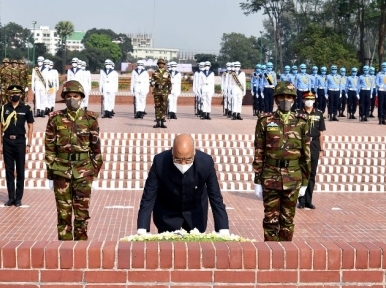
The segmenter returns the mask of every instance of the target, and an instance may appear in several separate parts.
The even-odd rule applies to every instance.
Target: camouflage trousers
[[[58,222],[57,226],[58,234],[58,240],[88,240],[87,231],[87,221],[89,218],[89,205],[91,193],[91,187],[93,179],[93,176],[88,176],[78,179],[70,179],[54,176],[54,188],[57,210],[57,214]],[[74,212],[74,225],[72,225],[73,212]]]
[[[165,120],[166,116],[167,103],[168,95],[168,91],[163,91],[154,94],[155,114],[156,119],[161,120]]]
[[[264,241],[292,241],[294,230],[294,223],[293,225],[299,189],[289,190],[274,190],[264,189],[263,193],[264,209],[263,230],[264,228]]]

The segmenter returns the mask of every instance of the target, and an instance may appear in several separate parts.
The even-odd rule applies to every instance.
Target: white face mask
[[[193,164],[194,163],[187,164],[183,164],[185,165],[181,164],[173,163],[178,170],[183,174],[185,174],[190,168]]]
[[[85,70],[86,67],[84,66],[80,67],[83,69],[81,70]]]
[[[199,67],[199,70],[202,71],[204,70],[204,67]]]
[[[144,68],[141,66],[137,66],[138,70],[142,70]]]
[[[228,72],[229,71],[231,70],[231,67],[228,67],[226,68]]]
[[[240,67],[235,67],[235,71],[238,71],[236,72],[240,71]]]
[[[106,70],[107,69],[111,69],[112,67],[112,65],[105,65]]]
[[[308,107],[313,107],[313,105],[315,101],[313,100],[306,100],[305,102],[305,106]]]
[[[76,63],[72,63],[72,67],[76,68],[78,64]]]
[[[48,68],[46,69],[50,68],[50,65],[48,64],[43,65],[46,67],[44,68]]]
[[[208,71],[210,67],[209,66],[205,66],[204,70],[205,69],[207,71]]]
[[[37,63],[40,68],[43,64],[43,62],[39,62],[41,61],[37,62]]]
[[[176,71],[176,67],[172,67],[171,69],[172,71]]]

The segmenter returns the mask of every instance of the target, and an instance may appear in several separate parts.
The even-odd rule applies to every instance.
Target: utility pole
[[[260,31],[260,36],[261,34],[260,41],[260,64],[262,64],[262,35],[263,31]]]
[[[38,21],[32,21],[33,27],[33,48],[32,63],[33,63],[32,66],[34,66],[36,62],[35,59],[35,26],[37,22]]]

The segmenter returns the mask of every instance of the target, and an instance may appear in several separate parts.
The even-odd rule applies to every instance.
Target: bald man
[[[188,231],[197,228],[201,233],[205,232],[207,226],[208,212],[208,202],[210,203],[213,214],[215,231],[225,235],[229,235],[229,230],[228,217],[219,186],[212,156],[194,149],[194,139],[188,134],[181,134],[174,139],[173,148],[155,155],[148,177],[146,181],[138,213],[137,226],[137,234],[144,234],[150,231],[150,222],[152,212],[154,223],[160,233],[167,231],[171,232],[182,228]]]

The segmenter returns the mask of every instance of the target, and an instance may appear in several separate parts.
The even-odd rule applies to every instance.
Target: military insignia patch
[[[62,130],[66,129],[66,126],[57,126],[57,130]]]
[[[267,124],[267,127],[278,127],[278,124],[274,122],[271,122]]]

